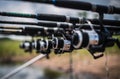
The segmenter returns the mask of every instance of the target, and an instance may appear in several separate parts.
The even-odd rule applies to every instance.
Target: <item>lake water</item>
[[[44,75],[44,73],[42,69],[40,68],[38,68],[30,66],[22,70],[13,76],[8,79],[43,79]],[[13,66],[3,65],[5,66],[0,66],[0,78],[14,69],[18,67],[19,66]]]
[[[44,75],[44,69],[36,67],[30,66],[28,67],[27,67],[22,70],[9,78],[7,79],[50,79],[48,78]],[[16,68],[20,66],[8,65],[3,65],[1,66],[0,64],[0,79],[5,75],[7,74]],[[56,79],[69,79],[69,77],[65,75],[63,75],[58,78]]]
[[[44,70],[41,68],[30,66],[28,67],[27,67],[22,70],[9,78],[7,79],[52,79],[50,78],[46,78],[46,76],[44,74]],[[70,78],[70,77],[69,73],[68,75],[62,75],[58,78],[56,79],[102,79],[104,78],[100,78],[96,76],[89,73],[79,73],[79,75],[75,76],[74,74],[74,78]],[[19,66],[10,65],[6,65],[2,66],[0,64],[0,78],[1,79],[1,77],[2,77],[7,74]]]

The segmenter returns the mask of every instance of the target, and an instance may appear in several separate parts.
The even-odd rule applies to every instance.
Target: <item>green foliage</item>
[[[8,57],[9,58],[14,56],[23,55],[24,55],[23,49],[22,51],[19,47],[20,42],[19,41],[11,40],[7,38],[3,38],[5,39],[0,39],[0,58],[7,58]]]

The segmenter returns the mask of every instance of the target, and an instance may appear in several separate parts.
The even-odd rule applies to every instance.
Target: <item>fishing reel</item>
[[[32,52],[32,51],[35,47],[35,42],[33,41],[25,41],[21,43],[20,46],[21,49],[24,49],[25,52]]]
[[[72,37],[73,47],[76,49],[80,49],[85,48],[89,50],[90,50],[94,47],[91,46],[95,46],[96,47],[100,45],[101,41],[101,39],[99,35],[96,31],[90,30],[92,31],[84,30],[77,29],[76,31],[75,29]],[[98,50],[94,50],[90,51],[90,52],[95,59],[100,57],[104,55],[102,53],[96,56],[95,53],[99,51],[102,52],[105,50],[100,50],[102,51]]]
[[[113,43],[117,43],[118,46],[120,46],[120,43],[118,39],[116,39],[112,38],[112,34],[111,36],[110,34],[107,30],[107,28],[105,32],[105,30],[101,32],[102,31],[95,31],[91,23],[88,21],[88,23],[90,26],[91,30],[81,30],[80,28],[73,31],[72,41],[74,49],[80,49],[85,48],[90,52],[94,59],[95,59],[99,58],[103,56],[103,53],[101,52],[104,52],[106,47],[111,47],[115,44]]]
[[[35,41],[29,42],[31,41],[23,41],[25,42],[21,43],[20,48],[24,49],[26,53],[27,52],[32,52],[33,49],[35,49],[37,53],[47,54],[46,55],[48,59],[49,56],[47,55],[49,55],[52,49],[53,49],[55,54],[61,54],[65,52],[70,52],[74,49],[72,49],[72,44],[70,40],[65,39],[62,37],[54,37],[51,39],[42,39],[44,40],[38,39]]]
[[[55,35],[53,32],[51,39],[38,39],[34,41],[31,42],[27,41],[23,42],[20,47],[24,49],[27,53],[27,51],[30,52],[34,49],[39,53],[46,54],[48,58],[49,53],[50,55],[51,50],[54,50],[54,53],[57,54],[61,54],[65,52],[72,52],[75,48],[75,50],[84,48],[88,50],[90,52],[94,59],[96,59],[102,57],[106,47],[112,47],[114,44],[115,42],[120,48],[120,43],[118,39],[113,38],[110,32],[105,28],[104,27],[102,31],[100,30],[95,30],[93,27],[92,23],[90,21],[86,20],[86,21],[90,28],[89,30],[81,29],[81,26],[73,29],[68,34],[67,30],[60,30],[56,33],[55,31]],[[60,36],[55,36],[58,32]],[[46,31],[47,33],[47,30]]]
[[[51,41],[47,39],[41,40],[42,39],[38,39],[36,40],[29,42],[31,41],[25,41],[21,43],[20,48],[24,49],[26,53],[27,52],[32,52],[32,50],[36,50],[36,53],[39,53],[46,54],[46,55],[48,59],[48,56],[51,51],[50,49],[52,49],[52,41]]]
[[[68,39],[54,37],[53,40],[53,47],[55,54],[60,54],[66,52],[70,52],[74,49],[72,49],[72,44],[71,40],[66,40]]]

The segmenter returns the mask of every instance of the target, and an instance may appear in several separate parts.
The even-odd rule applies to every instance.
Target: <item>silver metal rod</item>
[[[15,69],[1,78],[0,79],[7,79],[14,75],[23,69],[32,64],[40,59],[44,58],[46,56],[47,55],[41,54],[37,56],[25,63],[19,67]]]

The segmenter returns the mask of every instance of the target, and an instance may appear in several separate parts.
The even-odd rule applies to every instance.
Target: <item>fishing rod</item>
[[[16,21],[0,21],[1,24],[35,25],[35,26],[49,27],[50,28],[51,27],[51,30],[53,27],[60,28],[64,29],[64,31],[72,31],[74,28],[81,28],[81,29],[90,29],[88,24],[76,24],[77,25],[69,24],[69,23],[56,23],[56,22],[53,23],[53,22],[42,22],[42,21],[41,22],[16,22]],[[119,32],[120,31],[120,27],[117,26],[103,26],[108,29],[109,31],[111,31],[111,32]],[[101,28],[100,25],[93,25],[94,28],[97,30],[99,30]],[[38,30],[40,30],[40,27],[39,28],[33,28],[33,27],[31,27],[33,29],[37,30],[35,32],[37,32]],[[32,30],[30,30],[31,34],[34,34],[33,32],[31,32]],[[53,29],[53,30],[55,30]],[[12,27],[11,27],[12,28]],[[15,28],[16,28],[16,27]],[[30,27],[29,27],[30,28]],[[28,31],[29,32],[29,31]],[[52,33],[52,32],[51,33]],[[36,34],[36,33],[35,34]]]
[[[17,35],[22,35],[26,36],[24,35],[35,36],[51,36],[53,34],[57,36],[62,36],[57,32],[60,32],[65,31],[61,28],[57,29],[59,28],[49,28],[45,27],[47,28],[41,27],[31,27],[33,26],[29,27],[28,26],[22,27],[8,26],[0,26],[0,34],[7,34],[8,35],[12,34]]]
[[[99,29],[97,30],[94,28],[97,27],[98,29],[98,26],[93,25],[90,21],[86,21],[89,23],[85,24],[76,24],[74,27],[72,24],[68,24],[68,26],[66,22],[67,28],[67,30],[66,27],[64,27],[59,23],[60,24],[55,23],[51,24],[57,25],[56,28],[57,29],[51,28],[46,28],[46,26],[44,27],[16,27],[6,27],[8,26],[2,27],[1,25],[2,32],[6,32],[12,30],[12,29],[14,30],[16,29],[15,33],[16,31],[17,33],[19,29],[22,29],[22,32],[21,30],[19,31],[23,33],[21,34],[35,36],[39,36],[43,34],[44,36],[48,36],[50,33],[51,38],[50,40],[46,39],[43,40],[39,39],[36,41],[29,42],[27,41],[23,42],[23,45],[22,43],[21,48],[29,52],[33,50],[31,49],[36,49],[38,53],[46,54],[46,55],[49,59],[48,55],[50,54],[52,48],[53,49],[54,49],[55,54],[60,54],[66,52],[71,52],[75,49],[78,49],[85,48],[90,52],[94,59],[101,58],[99,57],[103,56],[103,53],[98,54],[100,55],[95,55],[97,51],[98,52],[104,52],[106,47],[112,47],[114,44],[115,42],[120,48],[120,43],[118,39],[112,37],[113,34],[108,30],[116,31],[114,32],[118,31],[119,33],[120,28],[118,27],[105,27],[101,30],[100,31],[101,27],[99,24]],[[13,24],[31,24],[31,22],[24,22],[0,21],[0,23]],[[47,25],[49,27],[50,22],[46,24],[44,21],[43,24]],[[58,33],[62,35],[60,36],[54,36]],[[33,23],[32,24],[36,25],[39,23]],[[86,27],[87,25],[87,29],[85,29]],[[72,27],[70,28],[69,29],[68,27]]]
[[[24,52],[30,52],[35,49],[37,53],[39,53],[46,54],[48,57],[46,58],[50,58],[49,57],[49,55],[51,52],[51,50],[53,50],[55,54],[71,53],[74,50],[82,49],[84,48],[88,50],[89,52],[93,57],[95,59],[102,57],[106,47],[110,47],[114,46],[115,42],[117,44],[120,49],[120,42],[119,40],[114,38],[109,35],[104,35],[108,32],[102,32],[102,33],[98,31],[99,32],[92,31],[94,30],[89,31],[85,30],[74,30],[74,32],[71,36],[71,39],[69,39],[62,37],[57,37],[55,36],[50,39],[39,39],[30,41],[26,41],[22,42],[21,46],[20,47],[26,51]]]
[[[18,27],[12,26],[0,26],[0,34],[4,34],[11,35],[11,34],[18,35],[22,35],[37,36],[47,36],[45,35],[52,36],[50,35],[55,34],[57,36],[62,36],[58,33],[61,32],[65,31],[64,29],[55,27],[53,28],[51,28],[45,27],[46,28],[42,27],[31,27],[33,26],[29,27],[25,26],[26,27],[20,27],[16,26]],[[111,32],[112,33],[114,34],[112,35],[120,35],[119,33],[120,29],[120,27],[114,27],[116,26],[112,27],[110,26],[106,26],[104,27],[108,29],[107,30]],[[79,26],[80,29],[90,30],[89,25],[86,24],[82,25],[76,25]],[[94,25],[94,29],[96,30],[99,30],[100,28],[100,27],[96,25],[95,27]],[[71,31],[73,30],[65,30],[67,31]]]
[[[3,28],[2,29],[0,28],[0,34],[3,34],[3,35],[23,35],[21,32],[22,32],[22,30],[16,30],[16,29],[3,29]],[[24,35],[25,35],[25,34]]]
[[[58,53],[60,54],[64,52],[69,52],[73,50],[74,49],[76,49],[87,48],[95,59],[101,57],[103,54],[96,56],[93,54],[95,53],[99,51],[99,52],[103,52],[105,49],[105,47],[109,47],[110,45],[110,47],[114,45],[114,43],[117,43],[119,47],[120,42],[119,44],[118,39],[115,39],[110,36],[114,35],[109,32],[110,28],[109,30],[107,29],[112,27],[103,27],[105,28],[101,31],[99,28],[99,30],[97,30],[94,28],[94,25],[91,24],[89,20],[88,22],[88,26],[87,24],[77,25],[75,25],[79,27],[71,29],[66,28],[69,30],[64,30],[64,27],[63,27],[59,25],[59,26],[60,27],[56,26],[57,29],[52,28],[50,29],[51,28],[39,27],[13,27],[1,26],[0,28],[4,30],[1,31],[6,32],[12,29],[15,30],[16,28],[16,30],[22,29],[22,34],[27,35],[35,36],[46,35],[44,36],[51,34],[51,36],[56,34],[58,33],[62,34],[62,37],[61,35],[59,39],[58,35],[55,39],[53,36],[51,41],[46,40],[42,41],[44,40],[40,40],[38,39],[35,44],[35,42],[24,42],[22,46],[20,47],[26,50],[24,51],[31,51],[33,47],[34,48],[39,52],[39,51],[43,54],[45,53],[47,56],[50,52],[50,48],[56,49],[55,50],[55,53],[58,54]],[[120,28],[118,27],[116,28],[114,27],[114,31],[118,31],[116,29],[120,30]],[[33,45],[37,44],[39,46],[33,46],[32,48],[31,44]],[[8,23],[12,24],[12,22],[5,22],[3,21],[4,23]],[[47,46],[46,50],[42,49],[46,47]],[[70,33],[66,32],[69,31],[70,31]],[[14,24],[17,22],[13,22]],[[102,27],[99,26],[100,29]],[[28,44],[25,43],[29,43],[29,47]],[[2,21],[1,21],[0,23],[2,23]],[[95,26],[95,27],[99,27],[97,26]],[[112,31],[113,29],[113,28],[111,29]],[[50,46],[47,45],[50,44]],[[65,46],[69,45],[68,46],[68,47]],[[53,47],[51,48],[51,45]],[[87,30],[86,28],[87,25]],[[45,45],[40,45],[43,44]],[[40,47],[43,46],[45,47]],[[84,30],[83,28],[84,26]],[[19,31],[15,31],[17,32]],[[52,41],[54,42],[51,42]]]
[[[1,19],[0,23],[3,24],[14,24],[27,25],[31,25],[40,26],[53,27],[58,27],[56,26],[60,27],[63,26],[64,28],[68,28],[72,25],[71,24],[69,25],[65,23],[60,23],[46,22],[41,22],[43,21],[35,22],[24,22],[10,21],[2,21]]]
[[[37,50],[37,52],[41,52],[42,54],[46,54],[48,56],[49,53],[50,55],[50,50],[53,49],[55,50],[55,54],[60,54],[66,52],[70,52],[75,49],[79,49],[84,48],[88,49],[89,51],[95,59],[100,57],[104,55],[103,54],[97,55],[98,56],[94,55],[97,52],[102,52],[104,51],[106,47],[110,47],[114,45],[114,43],[117,43],[118,46],[120,46],[120,42],[119,44],[118,39],[112,38],[113,33],[112,35],[110,32],[107,28],[108,27],[104,27],[104,28],[101,32],[100,28],[99,30],[97,30],[93,27],[95,26],[91,24],[89,20],[88,23],[89,24],[85,26],[89,27],[89,29],[82,29],[83,26],[85,28],[84,23],[82,26],[78,25],[79,27],[74,29],[68,30],[71,32],[69,33],[62,28],[57,28],[55,31],[54,28],[49,28],[41,27],[43,28],[39,27],[25,27],[22,29],[23,34],[27,34],[33,36],[39,35],[40,37],[40,34],[44,34],[46,37],[46,34],[51,34],[51,36],[52,36],[50,40],[46,39],[43,40],[39,39],[35,41],[30,42],[26,41],[21,45],[21,48],[25,50],[25,51],[29,51],[29,52],[33,49]],[[11,27],[2,27],[0,28],[5,29],[7,28],[11,29]],[[57,36],[54,34],[58,34],[57,33],[63,34],[61,36]],[[19,28],[18,26],[17,30]],[[15,29],[14,27],[13,29]]]
[[[88,2],[79,1],[71,0],[15,0],[18,1],[25,1],[32,2],[43,3],[52,4],[59,7],[69,8],[74,9],[83,10],[96,12],[100,13],[113,14],[120,14],[120,8],[112,6],[106,6],[102,5],[92,4]]]
[[[76,23],[83,23],[84,19],[82,19],[78,17],[72,17],[63,15],[51,14],[36,14],[38,15],[32,14],[27,14],[21,13],[7,12],[0,12],[0,15],[3,16],[17,17],[24,18],[31,18],[39,20],[53,21],[62,22],[67,22],[75,24]],[[120,26],[120,21],[114,20],[112,20],[104,19],[103,22],[104,25],[119,26]],[[99,19],[88,19],[86,20],[90,20],[92,24],[100,24],[100,23]]]

